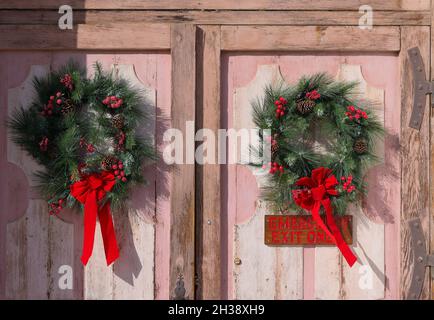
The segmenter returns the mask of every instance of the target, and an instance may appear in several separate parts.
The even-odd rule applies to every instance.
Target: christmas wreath
[[[341,215],[345,213],[349,203],[356,203],[366,189],[362,176],[365,168],[377,159],[373,153],[374,139],[382,134],[383,128],[377,118],[369,110],[362,107],[366,103],[352,99],[357,83],[335,81],[326,74],[322,73],[303,78],[294,86],[267,87],[263,99],[256,101],[253,105],[253,118],[256,126],[260,128],[260,146],[271,145],[271,162],[262,166],[269,171],[270,183],[263,190],[264,197],[276,212],[284,213],[290,211],[310,211],[318,225],[334,240],[352,266],[356,259],[344,242],[333,220],[333,213]],[[258,155],[265,155],[262,147],[255,149]],[[322,220],[319,213],[325,213],[327,220],[325,224]],[[264,135],[266,129],[271,135]],[[324,142],[319,145],[318,140]],[[321,136],[317,137],[320,130]]]
[[[100,221],[108,266],[119,256],[110,209],[120,209],[128,196],[128,192],[133,185],[144,182],[142,171],[145,161],[155,159],[154,147],[151,140],[140,134],[138,129],[148,119],[142,108],[147,104],[140,92],[135,89],[125,80],[116,78],[112,72],[104,72],[100,64],[96,63],[94,77],[88,78],[86,70],[71,62],[61,68],[33,81],[36,94],[30,105],[15,110],[8,122],[13,141],[30,154],[44,169],[35,173],[41,195],[48,200],[49,214],[58,214],[65,207],[84,207],[84,237],[82,263],[87,264],[92,252],[97,215]]]

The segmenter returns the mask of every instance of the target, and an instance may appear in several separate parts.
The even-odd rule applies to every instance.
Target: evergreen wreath
[[[80,207],[84,209],[84,235],[82,263],[87,264],[92,252],[97,215],[100,221],[106,255],[108,265],[117,259],[119,255],[110,209],[120,209],[128,196],[128,192],[133,185],[145,182],[143,178],[143,167],[146,162],[156,158],[153,142],[139,133],[139,126],[143,126],[148,119],[142,108],[148,104],[140,92],[123,79],[117,79],[112,72],[104,72],[100,64],[96,63],[93,77],[88,79],[86,70],[71,62],[56,71],[49,73],[46,77],[34,78],[33,83],[36,96],[29,106],[19,108],[13,113],[8,122],[13,141],[32,156],[44,169],[35,173],[40,193],[48,202],[50,214],[58,214],[64,207]]]
[[[115,78],[112,72],[104,72],[100,64],[96,63],[94,67],[95,73],[92,78],[87,78],[85,69],[71,62],[41,78],[35,78],[33,82],[36,96],[29,106],[17,109],[12,115],[8,122],[13,141],[32,156],[45,169],[35,173],[41,194],[47,199],[50,207],[50,213],[57,214],[64,207],[74,207],[78,202],[70,193],[70,186],[84,175],[108,171],[112,173],[117,180],[111,192],[107,193],[105,200],[110,200],[112,207],[119,208],[128,196],[128,191],[132,185],[145,182],[142,172],[144,161],[156,159],[152,141],[138,134],[138,128],[148,120],[142,108],[149,103],[143,100],[141,93],[135,89],[125,80]]]
[[[271,175],[270,184],[262,190],[265,198],[276,212],[302,211],[301,204],[306,192],[311,192],[306,189],[319,174],[324,178],[333,177],[328,183],[332,185],[333,190],[330,194],[331,204],[336,214],[345,214],[348,204],[357,201],[366,189],[362,176],[365,169],[377,159],[373,153],[374,139],[383,135],[382,125],[372,112],[362,107],[368,103],[352,99],[357,83],[353,82],[337,82],[324,72],[310,76],[303,76],[295,86],[278,85],[274,87],[268,86],[265,90],[264,98],[253,103],[253,120],[259,130],[260,145],[271,145],[271,163],[262,166]],[[321,138],[326,140],[326,151],[321,151],[316,142],[315,132],[321,131]],[[253,149],[257,156],[262,156],[264,152],[261,147]],[[271,136],[265,137],[262,130],[271,130]]]

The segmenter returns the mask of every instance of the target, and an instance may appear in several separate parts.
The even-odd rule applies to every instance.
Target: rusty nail
[[[240,258],[239,259],[238,257],[234,259],[234,264],[237,265],[241,265],[242,262]]]
[[[424,261],[423,257],[419,256],[417,260],[418,260],[419,263],[422,263]]]
[[[212,223],[211,220],[208,220],[207,223],[209,225],[213,224]]]

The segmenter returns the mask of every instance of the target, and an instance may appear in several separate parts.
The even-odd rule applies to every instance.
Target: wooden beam
[[[155,10],[159,9],[166,10],[186,10],[190,9],[199,10],[205,10],[209,9],[216,10],[305,10],[356,10],[363,5],[368,4],[375,10],[430,10],[430,0],[354,0],[245,0],[240,0],[236,1],[230,0],[154,0],[125,0],[121,1],[117,0],[69,0],[68,5],[75,9],[140,9]],[[66,2],[62,0],[46,0],[42,1],[28,0],[10,0],[4,1],[0,4],[0,9],[57,9]]]
[[[200,238],[197,242],[197,267],[200,281],[196,298],[209,300],[221,298],[221,258],[220,215],[220,167],[217,160],[218,148],[217,140],[215,141],[212,164],[207,163],[197,167],[197,205],[197,234]],[[215,137],[220,127],[220,26],[203,26],[198,29],[197,46],[197,79],[198,83],[197,98],[197,109],[196,116],[198,128],[210,129]]]
[[[174,10],[170,11],[156,10],[147,11],[137,10],[95,10],[85,11],[74,11],[74,24],[87,24],[117,23],[184,23],[230,25],[236,24],[247,25],[316,25],[322,26],[333,25],[358,26],[361,15],[358,11],[244,11],[202,11],[190,10],[184,11]],[[0,24],[35,25],[41,24],[48,25],[57,25],[60,16],[57,10],[0,10]],[[375,11],[373,22],[374,26],[426,25],[431,25],[431,15],[429,11]]]
[[[376,27],[370,30],[362,30],[357,27],[315,27],[311,26],[301,27],[279,26],[222,26],[221,30],[221,44],[222,50],[233,51],[340,51],[387,51],[398,52],[400,49],[400,31],[399,27]]]
[[[102,24],[98,25],[78,25],[72,30],[61,30],[57,27],[53,26],[7,25],[0,26],[0,50],[95,50],[163,50],[170,49],[170,26],[167,24]]]
[[[434,141],[434,125],[432,108],[429,108],[430,112],[430,143],[430,161],[429,159],[430,167],[430,229],[430,244],[429,248],[431,254],[433,254],[434,248],[434,146],[432,142]],[[434,25],[431,25],[431,44],[430,42],[431,50],[431,59],[430,76],[428,79],[434,79]],[[431,272],[430,276],[431,286],[431,299],[434,300],[434,268],[430,268]],[[434,19],[434,1],[432,1],[431,15],[431,19]]]
[[[173,179],[171,191],[170,240],[170,272],[169,276],[170,294],[173,298],[177,292],[182,292],[183,288],[175,290],[181,283],[179,279],[183,279],[185,290],[185,298],[194,299],[195,257],[195,168],[194,164],[178,164],[173,166]],[[172,67],[172,106],[171,110],[172,128],[180,130],[183,134],[184,144],[189,142],[186,132],[186,121],[195,121],[195,66],[196,62],[195,47],[195,26],[188,24],[176,24],[171,27]],[[189,151],[184,149],[184,154]]]
[[[423,231],[426,239],[429,239],[429,174],[430,130],[429,126],[430,122],[429,116],[424,117],[420,131],[410,128],[409,121],[413,106],[413,78],[407,50],[418,45],[427,70],[430,63],[430,27],[401,27],[401,50],[400,54],[401,80],[401,172],[402,177],[401,204],[401,267],[401,298],[407,298],[413,271],[414,255],[411,243],[410,231],[407,225],[408,220],[417,217],[421,219]],[[427,271],[424,283],[421,299],[427,299],[430,295],[429,275]],[[429,114],[429,104],[427,100],[425,114]]]

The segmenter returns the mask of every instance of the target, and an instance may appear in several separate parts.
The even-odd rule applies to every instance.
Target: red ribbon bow
[[[94,174],[83,176],[81,180],[72,184],[70,189],[71,195],[84,205],[84,231],[83,248],[81,260],[85,266],[92,254],[93,248],[97,216],[99,218],[107,264],[108,266],[119,257],[119,251],[115,235],[110,209],[110,203],[108,200],[98,211],[98,202],[104,198],[107,192],[110,192],[115,184],[115,178],[113,174],[107,171],[104,171],[99,174]]]
[[[320,167],[312,171],[311,177],[304,177],[299,179],[296,183],[297,186],[307,187],[305,189],[292,191],[294,200],[297,205],[311,212],[314,220],[326,233],[336,245],[344,256],[350,267],[358,260],[349,247],[345,242],[333,218],[333,211],[329,195],[335,196],[339,193],[334,189],[338,182],[331,169]],[[322,220],[320,216],[320,209],[322,205],[325,209],[327,226]]]

